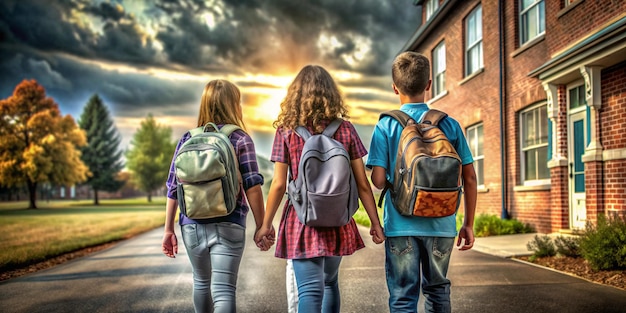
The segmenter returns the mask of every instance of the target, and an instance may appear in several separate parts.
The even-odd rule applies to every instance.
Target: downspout
[[[505,115],[504,95],[505,91],[504,72],[505,68],[504,63],[504,46],[505,42],[504,37],[503,12],[503,0],[498,0],[498,15],[500,39],[499,50],[499,102],[500,124],[500,143],[501,165],[501,219],[509,219],[509,216],[507,208],[507,192],[508,178],[506,174],[506,150]]]

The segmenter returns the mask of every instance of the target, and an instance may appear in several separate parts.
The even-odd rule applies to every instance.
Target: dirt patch
[[[531,262],[528,257],[516,257],[518,259],[560,271],[576,276],[601,284],[612,286],[626,291],[626,271],[619,270],[601,271],[597,271],[593,270],[586,260],[580,257],[579,258],[567,257],[558,257],[545,257],[537,258]]]

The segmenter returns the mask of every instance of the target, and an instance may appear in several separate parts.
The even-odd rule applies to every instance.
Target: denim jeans
[[[340,312],[340,295],[338,283],[338,272],[341,260],[341,256],[333,256],[331,257],[319,257],[308,259],[293,259],[292,261],[298,289],[298,313],[318,313],[322,312],[327,313],[336,313]]]
[[[386,258],[385,265],[388,289],[390,294],[389,304],[391,312],[417,312],[417,305],[420,293],[420,286],[425,297],[425,312],[451,312],[450,295],[450,281],[446,278],[452,249],[454,244],[454,237],[409,237],[387,237],[385,242]]]
[[[236,312],[236,298],[235,294],[238,271],[245,244],[245,228],[237,224],[225,222],[223,223],[201,224],[188,224],[181,227],[182,236],[193,271],[193,300],[195,312]]]

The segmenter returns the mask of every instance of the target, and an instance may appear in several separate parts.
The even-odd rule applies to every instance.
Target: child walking
[[[436,218],[429,217],[401,216],[388,195],[384,207],[384,224],[386,236],[385,248],[386,258],[385,264],[387,285],[390,295],[389,304],[391,312],[416,312],[420,289],[425,297],[426,312],[450,312],[450,282],[446,277],[451,253],[456,235],[456,215]],[[393,91],[400,97],[401,109],[417,122],[428,109],[424,101],[425,92],[429,89],[431,82],[429,78],[430,69],[429,60],[421,54],[413,52],[404,52],[396,57],[392,66]],[[460,250],[471,249],[474,243],[473,224],[476,204],[477,186],[472,156],[462,129],[456,120],[446,116],[438,125],[455,148],[462,162],[462,176],[464,187],[465,212],[463,225],[458,234],[457,247],[463,242]],[[378,122],[373,133],[367,165],[372,169],[371,180],[377,188],[384,189],[386,181],[393,182],[396,157],[402,126],[391,117],[383,117]]]
[[[340,312],[340,295],[338,283],[338,271],[342,256],[349,255],[365,246],[354,221],[351,217],[348,224],[340,227],[310,227],[301,223],[290,201],[286,201],[279,227],[275,255],[280,258],[291,259],[297,283],[299,313],[318,312]],[[347,118],[347,110],[335,81],[325,69],[319,66],[309,65],[302,69],[288,88],[288,93],[281,105],[281,111],[274,125],[277,129],[274,140],[271,161],[275,162],[274,173],[266,205],[267,210],[262,227],[257,236],[258,241],[262,237],[273,238],[272,222],[287,186],[289,172],[292,179],[296,179],[304,141],[294,130],[299,126],[304,126],[313,134],[320,134],[330,122],[337,118]],[[352,124],[344,119],[333,137],[344,145],[350,156],[352,169],[357,185],[359,197],[363,204],[371,221],[370,233],[375,243],[383,243],[384,235],[379,220],[371,188],[366,176],[362,158],[367,152]]]
[[[191,219],[181,212],[179,218],[183,240],[193,269],[193,300],[195,312],[236,312],[235,294],[239,265],[244,251],[246,219],[248,211],[252,209],[257,232],[261,226],[264,214],[264,206],[261,186],[264,180],[258,169],[254,144],[250,136],[241,130],[236,130],[229,137],[239,163],[238,167],[242,180],[237,197],[235,210],[227,216],[204,219]],[[213,80],[206,85],[201,100],[197,126],[203,126],[210,122],[216,124],[219,129],[226,124],[234,124],[245,130],[240,101],[240,91],[235,85],[225,80]],[[177,207],[177,181],[173,159],[167,181],[167,195],[165,227],[162,248],[164,254],[173,259],[178,252],[178,241],[174,232],[174,224]],[[185,142],[191,138],[190,132],[186,132],[179,141],[174,156]]]

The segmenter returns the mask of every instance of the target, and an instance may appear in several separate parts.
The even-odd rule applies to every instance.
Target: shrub
[[[527,249],[533,252],[533,254],[530,258],[531,262],[538,257],[555,256],[557,252],[554,244],[549,236],[545,235],[539,236],[540,235],[535,235],[533,240],[527,243]]]
[[[495,215],[482,214],[475,218],[474,227],[474,232],[476,237],[482,237],[499,235],[516,234],[529,233],[534,231],[530,225],[521,222],[514,219],[502,219]]]
[[[570,257],[580,257],[580,251],[579,247],[581,238],[577,236],[571,236],[567,237],[559,236],[555,238],[554,244],[556,248],[556,252],[558,255]]]
[[[622,269],[626,268],[626,219],[618,217],[608,218],[603,215],[599,215],[596,226],[588,222],[580,241],[580,251],[582,256],[589,262],[591,267],[596,270]]]

